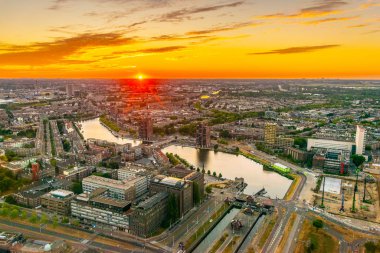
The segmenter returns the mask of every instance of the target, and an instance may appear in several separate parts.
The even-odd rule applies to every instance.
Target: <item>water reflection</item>
[[[96,118],[94,119],[78,122],[81,127],[81,131],[85,139],[93,138],[107,141],[112,142],[119,144],[123,144],[130,143],[133,145],[131,146],[136,146],[142,143],[138,140],[136,140],[128,138],[117,137],[112,134],[107,128],[100,123],[99,118]]]
[[[200,150],[193,148],[173,145],[163,149],[164,153],[168,152],[176,154],[183,158],[196,167],[202,168],[204,163],[205,171],[210,170],[212,174],[215,170],[217,174],[221,173],[224,178],[233,179],[236,177],[243,177],[248,185],[244,193],[251,194],[255,193],[264,187],[268,193],[269,196],[273,198],[283,198],[292,182],[292,181],[274,172],[265,171],[261,165],[243,156],[238,156],[231,154],[206,150]]]

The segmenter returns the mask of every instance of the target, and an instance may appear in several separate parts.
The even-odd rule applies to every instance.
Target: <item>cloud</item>
[[[369,24],[356,24],[358,25],[353,25],[347,27],[349,28],[361,28],[369,26]]]
[[[259,17],[264,19],[279,18],[301,18],[314,17],[323,16],[335,13],[337,13],[341,12],[340,8],[348,4],[347,3],[346,1],[338,0],[326,1],[328,0],[320,0],[316,5],[309,7],[301,9],[295,13],[291,14],[280,13],[276,13],[263,16]]]
[[[328,18],[315,20],[304,22],[304,24],[311,25],[317,25],[322,23],[335,22],[351,20],[358,18],[358,16],[354,16],[350,17],[344,17],[332,18]]]
[[[112,55],[119,55],[128,54],[132,54],[134,55],[143,53],[144,54],[164,53],[182,50],[188,48],[185,46],[170,46],[166,47],[163,47],[149,48],[137,50],[133,50],[117,51],[112,53]]]
[[[247,27],[256,26],[260,24],[261,23],[249,22],[244,22],[240,23],[237,23],[229,25],[216,27],[208,29],[202,30],[191,31],[185,34],[190,35],[201,35],[214,33],[228,31],[235,30]]]
[[[49,10],[58,10],[62,8],[64,4],[68,2],[70,0],[54,0],[52,5],[47,8]]]
[[[19,50],[11,50],[5,53],[0,54],[0,64],[7,65],[45,65],[61,63],[77,64],[80,63],[88,63],[88,61],[66,59],[69,57],[80,52],[80,51],[91,48],[113,46],[127,45],[135,42],[135,38],[124,38],[121,34],[115,33],[91,34],[87,33],[68,38],[58,39],[51,42],[43,42],[20,46],[16,46]]]
[[[367,9],[373,7],[379,7],[380,5],[380,1],[378,0],[370,0],[366,1],[366,3],[362,3],[360,6],[361,9]]]
[[[312,52],[320,50],[332,48],[341,46],[342,45],[333,44],[331,45],[322,45],[314,46],[294,47],[280,49],[277,49],[269,51],[262,52],[250,53],[247,55],[261,55],[280,54],[288,54],[305,53]]]
[[[238,2],[234,2],[225,4],[214,5],[205,7],[202,7],[186,8],[174,11],[164,14],[159,17],[155,19],[155,21],[164,22],[177,22],[185,20],[190,18],[191,15],[196,14],[208,12],[215,11],[226,8],[236,7],[241,5],[245,2],[243,1],[236,1]]]

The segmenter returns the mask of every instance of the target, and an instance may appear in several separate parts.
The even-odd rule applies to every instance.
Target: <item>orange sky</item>
[[[0,77],[7,78],[21,77],[40,78],[130,78],[142,74],[146,77],[159,78],[356,78],[380,79],[380,0],[267,0],[263,1],[241,0],[180,0],[23,0],[1,0],[0,5]]]

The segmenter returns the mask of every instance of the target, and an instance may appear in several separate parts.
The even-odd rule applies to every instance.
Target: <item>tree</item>
[[[21,213],[21,217],[20,215],[21,219],[25,220],[23,219],[25,219],[29,216],[28,215],[26,211],[22,211]]]
[[[196,170],[198,171],[196,172],[200,172],[200,168],[198,166]]]
[[[55,214],[52,219],[52,224],[53,228],[56,228],[58,225],[58,218]]]
[[[204,174],[205,173],[205,169],[203,167],[202,169],[202,173]]]
[[[5,198],[5,202],[13,205],[17,204],[17,202],[13,196],[11,195],[7,195]]]
[[[213,175],[215,178],[217,175],[217,174],[214,170]]]
[[[72,190],[75,194],[81,194],[83,191],[82,186],[82,182],[78,181],[75,181],[74,183],[73,181]]]
[[[38,222],[38,217],[36,213],[34,213],[30,216],[29,221],[29,222],[34,223],[34,224]]]
[[[307,139],[305,138],[300,137],[296,137],[294,140],[294,146],[298,146],[301,149],[306,149],[307,145]]]
[[[13,209],[10,213],[11,220],[12,219],[14,219],[18,217],[19,213],[20,212],[16,209]]]
[[[324,225],[323,221],[320,219],[315,219],[313,222],[313,226],[317,228],[318,229],[322,228]]]
[[[375,253],[377,249],[377,248],[376,244],[372,241],[368,241],[370,242],[366,242],[364,245],[366,250],[366,253]]]
[[[208,170],[207,173],[209,176],[211,174],[210,170]]]
[[[221,130],[220,133],[220,137],[223,138],[227,139],[231,137],[231,135],[229,131],[227,130]]]
[[[361,155],[355,155],[357,154],[353,155],[352,156],[352,160],[356,167],[358,168],[364,163],[365,159],[365,157]]]
[[[214,151],[218,151],[219,146],[220,145],[216,144],[214,146]]]
[[[209,184],[208,187],[207,185],[205,189],[206,193],[210,194],[211,192],[212,194],[212,188]]]
[[[41,223],[44,224],[48,223],[48,218],[46,214],[42,214],[40,220]]]
[[[222,177],[222,174],[220,172],[218,176],[221,180]]]

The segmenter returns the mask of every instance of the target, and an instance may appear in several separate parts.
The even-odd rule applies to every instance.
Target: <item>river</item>
[[[135,139],[127,138],[117,137],[110,132],[106,127],[102,125],[99,119],[99,118],[89,120],[81,121],[77,123],[78,127],[80,126],[81,132],[83,135],[84,139],[94,138],[96,139],[105,140],[111,142],[113,142],[118,144],[122,144],[131,143],[133,147],[138,145],[142,142],[140,141]]]
[[[248,184],[244,192],[248,194],[252,194],[257,192],[264,187],[271,198],[283,198],[285,195],[292,182],[292,181],[274,172],[263,170],[263,166],[243,156],[239,155],[240,156],[221,152],[215,152],[212,150],[201,150],[191,147],[184,147],[176,145],[172,145],[162,150],[165,154],[167,152],[177,154],[188,161],[188,162],[196,167],[202,168],[204,164],[205,171],[210,170],[212,174],[215,170],[217,174],[221,173],[224,178],[231,179],[235,179],[235,177],[243,177],[246,183]]]

